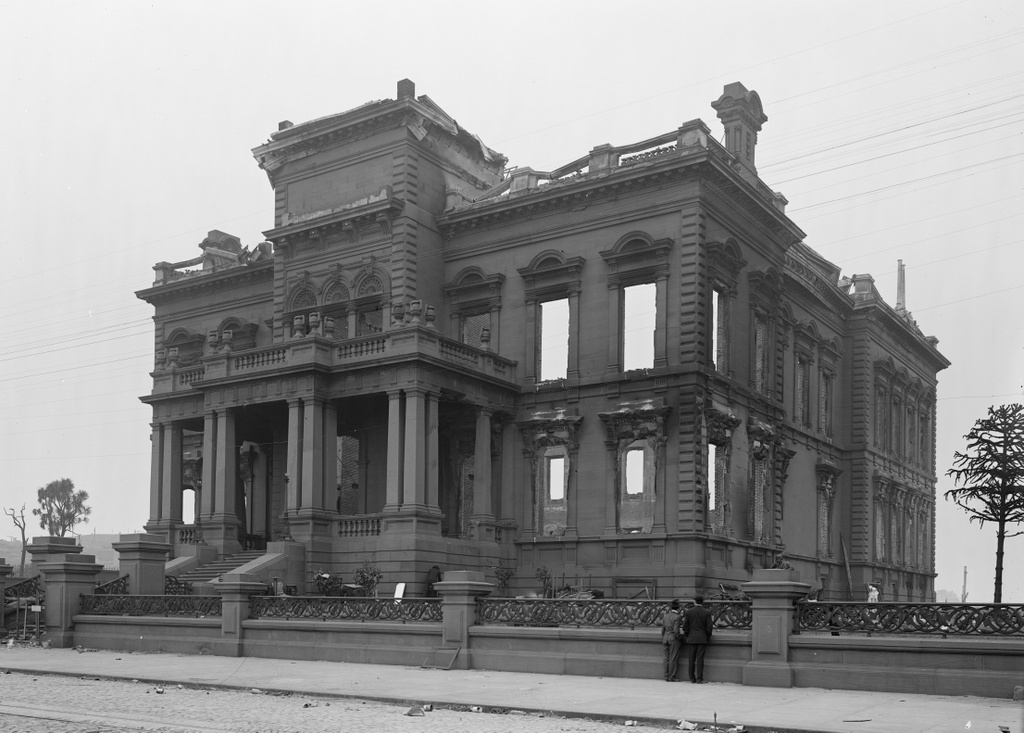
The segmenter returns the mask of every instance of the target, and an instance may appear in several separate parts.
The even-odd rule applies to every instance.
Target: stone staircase
[[[243,565],[263,556],[265,552],[260,550],[242,552],[207,564],[180,576],[179,581],[190,583],[201,583],[208,582],[220,575],[231,572]]]

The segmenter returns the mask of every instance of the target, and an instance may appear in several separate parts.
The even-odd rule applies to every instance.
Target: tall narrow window
[[[549,457],[547,460],[547,475],[548,497],[549,501],[559,501],[565,498],[565,457]]]
[[[715,361],[716,367],[721,372],[721,358],[719,352],[721,342],[719,334],[721,314],[721,293],[717,288],[712,290],[711,305],[711,353]]]
[[[707,469],[708,503],[709,511],[715,511],[717,507],[718,481],[718,473],[717,446],[710,442],[707,447],[708,452]]]
[[[796,380],[794,394],[794,418],[801,426],[807,426],[811,423],[810,414],[810,363],[805,357],[797,356]]]
[[[653,282],[623,288],[623,362],[625,371],[654,367],[654,337],[657,313],[656,300],[656,286]]]
[[[768,321],[759,315],[754,317],[754,383],[755,391],[762,394],[768,394],[769,374]]]
[[[834,382],[835,377],[831,372],[823,370],[820,375],[821,381],[819,395],[819,426],[822,432],[827,436],[832,436],[833,426],[833,404]]]
[[[625,454],[625,494],[630,495],[643,494],[644,490],[644,452],[642,448],[635,448],[628,450]]]
[[[539,372],[541,381],[563,379],[567,376],[569,328],[569,302],[566,298],[541,303]]]

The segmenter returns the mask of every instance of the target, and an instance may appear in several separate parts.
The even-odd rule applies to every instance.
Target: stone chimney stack
[[[761,100],[756,92],[747,90],[741,82],[735,82],[725,86],[722,97],[711,103],[724,127],[726,135],[726,149],[735,156],[740,165],[740,174],[749,181],[754,182],[757,177],[755,162],[755,153],[757,134],[768,117],[763,112]]]
[[[896,308],[897,312],[902,312],[906,311],[905,273],[905,268],[902,259],[898,259],[897,297]]]
[[[403,79],[397,83],[397,99],[401,100],[406,98],[413,99],[415,98],[415,83],[408,79]]]

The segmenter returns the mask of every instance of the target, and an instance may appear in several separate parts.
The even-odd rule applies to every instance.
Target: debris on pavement
[[[403,715],[410,716],[423,716],[425,715],[424,711],[421,707],[417,706],[413,706]]]

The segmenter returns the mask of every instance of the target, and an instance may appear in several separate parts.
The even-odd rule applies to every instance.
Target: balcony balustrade
[[[297,338],[280,345],[216,354],[205,357],[199,363],[181,367],[172,367],[154,372],[154,394],[189,391],[208,383],[286,371],[291,372],[314,367],[336,371],[341,371],[381,360],[392,362],[416,358],[432,359],[486,377],[513,384],[517,382],[516,362],[487,351],[441,336],[432,329],[420,326],[405,326],[387,332],[337,341],[319,336]]]

